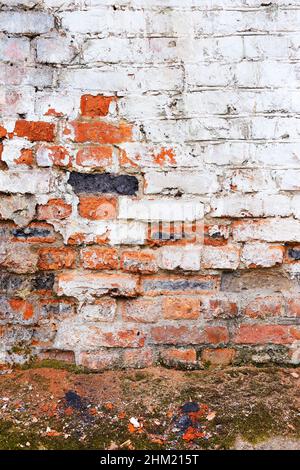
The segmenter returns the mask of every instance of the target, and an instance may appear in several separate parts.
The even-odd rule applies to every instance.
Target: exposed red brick
[[[238,313],[238,307],[237,303],[229,300],[223,299],[217,299],[214,298],[206,300],[208,301],[204,303],[203,310],[204,317],[208,319],[222,318],[227,319],[236,317]]]
[[[75,364],[75,353],[72,351],[64,351],[55,349],[52,349],[48,350],[42,351],[37,354],[38,359],[43,360],[48,360],[46,359],[61,361]]]
[[[132,140],[132,126],[125,123],[121,123],[116,125],[101,121],[89,122],[74,121],[73,125],[75,133],[74,141],[79,143],[88,142],[100,143],[109,144],[119,144],[123,142],[127,142]]]
[[[19,137],[23,137],[28,139],[31,141],[43,141],[50,142],[54,141],[55,133],[55,124],[51,123],[39,121],[34,121],[18,120],[15,125],[14,134]]]
[[[286,299],[286,311],[287,317],[300,317],[300,296],[298,296],[296,295]]]
[[[95,95],[97,96],[89,95],[83,95],[81,99],[80,107],[82,116],[94,117],[101,116],[105,116],[108,114],[109,108],[111,102],[116,100],[116,96],[111,96]]]
[[[191,297],[190,298],[186,297],[168,297],[163,299],[163,315],[165,319],[181,320],[182,319],[195,319],[199,318],[200,312],[200,303],[201,305],[200,299]]]
[[[245,315],[252,318],[262,318],[283,316],[283,300],[281,296],[267,296],[265,297],[257,297],[247,304],[244,311]]]
[[[5,138],[7,134],[7,130],[2,126],[0,124],[0,139],[1,139]]]
[[[160,152],[158,154],[154,154],[153,157],[153,161],[160,166],[164,166],[166,163],[169,164],[176,165],[176,156],[174,150],[171,148],[162,148]]]
[[[197,362],[197,357],[196,350],[192,348],[182,349],[171,348],[160,351],[160,358],[164,364],[174,367],[179,366],[195,366]]]
[[[79,213],[81,217],[86,218],[92,220],[107,220],[116,218],[116,211],[117,203],[116,198],[110,197],[98,196],[94,196],[80,195],[79,209]]]
[[[151,329],[151,338],[153,343],[160,344],[171,344],[175,345],[184,344],[204,344],[202,343],[214,344],[225,343],[229,341],[228,332],[226,327],[207,327],[203,329],[193,326],[174,326],[170,324],[168,325],[160,326],[156,326]]]
[[[53,165],[55,166],[68,168],[72,166],[71,156],[66,148],[60,145],[53,145],[51,146],[43,147],[43,152],[47,152],[49,158]]]
[[[71,268],[75,266],[76,256],[76,252],[71,248],[64,247],[62,248],[41,248],[39,251],[39,258],[38,265],[39,269],[44,270],[57,270],[65,268]]]
[[[123,320],[127,321],[131,321],[145,323],[153,323],[161,319],[162,316],[161,313],[162,308],[160,299],[149,299],[141,298],[139,299],[132,299],[128,301],[123,302],[121,306],[122,316]]]
[[[156,257],[154,253],[141,251],[126,251],[122,253],[121,260],[121,269],[128,272],[139,272],[144,274],[157,272],[158,268],[156,262]]]
[[[21,154],[15,161],[15,163],[20,164],[28,165],[29,166],[33,165],[34,161],[34,157],[33,150],[31,149],[23,149],[21,150]]]
[[[81,149],[77,152],[76,159],[76,164],[81,166],[86,167],[93,169],[106,168],[112,165],[113,146],[107,146],[101,145],[103,146],[91,146],[85,147]]]
[[[151,367],[154,362],[154,356],[153,351],[149,348],[143,348],[141,349],[124,349],[123,358],[123,366],[131,368],[142,368]]]
[[[16,299],[10,299],[9,302],[10,307],[21,316],[24,320],[28,320],[32,318],[34,314],[34,309],[33,305],[29,302],[25,300],[18,298],[14,298]]]
[[[251,325],[245,324],[239,326],[233,340],[235,343],[244,344],[265,344],[269,343],[274,344],[287,344],[291,342],[289,327],[285,325],[269,325],[257,324]]]
[[[104,248],[93,247],[89,248],[85,248],[81,250],[81,260],[84,268],[93,269],[118,269],[119,262],[118,257],[118,250],[111,248]]]
[[[212,365],[219,365],[223,366],[231,364],[233,362],[236,352],[234,349],[227,348],[221,349],[223,348],[219,348],[215,349],[204,349],[201,354],[201,358],[204,363],[208,363]]]
[[[59,220],[64,219],[70,216],[72,212],[72,205],[68,204],[62,199],[50,199],[47,203],[43,205],[39,205],[37,209],[38,218],[41,220]]]
[[[144,346],[145,341],[145,337],[140,330],[136,329],[125,329],[127,328],[121,329],[113,328],[112,331],[106,332],[106,331],[102,333],[103,337],[103,341],[102,343],[104,347],[118,347],[125,348],[129,347],[136,348],[140,348]]]

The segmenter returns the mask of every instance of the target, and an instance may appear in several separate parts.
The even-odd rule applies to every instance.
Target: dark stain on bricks
[[[211,281],[206,281],[184,280],[176,280],[172,281],[168,280],[156,280],[152,281],[148,280],[150,281],[145,281],[144,286],[145,291],[160,290],[180,291],[189,290],[187,291],[194,290],[210,290],[214,288],[214,283]]]
[[[10,273],[0,273],[0,291],[4,292],[7,294],[16,294],[24,290],[28,291],[45,290],[52,290],[54,283],[54,273],[47,273],[42,272],[31,276],[25,275],[21,275]]]
[[[35,275],[32,281],[32,290],[50,290],[53,288],[54,282],[54,274],[52,273],[37,273],[39,274]]]
[[[69,178],[68,183],[72,186],[75,193],[114,193],[122,195],[135,195],[138,190],[138,181],[135,176],[127,175],[116,175],[107,173],[97,174],[85,174],[74,172],[72,172]]]
[[[12,232],[13,236],[17,238],[24,239],[28,239],[34,237],[44,238],[49,236],[50,234],[51,236],[51,232],[49,229],[41,228],[33,227],[35,228],[25,227],[27,228],[23,228],[13,229]]]
[[[300,259],[300,249],[299,249],[292,248],[288,250],[288,253],[289,257],[294,259],[295,260],[299,261]]]
[[[21,276],[16,274],[6,273],[1,273],[0,276],[0,290],[10,294],[10,293],[14,293],[17,291],[22,290],[27,288],[28,290],[30,283],[30,278],[28,277]]]

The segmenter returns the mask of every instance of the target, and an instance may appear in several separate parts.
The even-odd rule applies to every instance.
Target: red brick
[[[54,141],[55,136],[54,131],[55,133],[55,125],[52,123],[37,121],[32,121],[20,120],[16,122],[14,132],[18,137],[24,137],[32,141],[43,141],[50,142]]]
[[[266,297],[257,297],[247,304],[244,310],[245,315],[251,318],[260,318],[277,317],[283,315],[283,300],[281,296],[268,296]]]
[[[213,298],[211,299],[207,299],[203,304],[203,310],[204,318],[209,319],[222,318],[226,319],[235,318],[238,314],[238,307],[237,303],[226,299],[217,299]]]
[[[288,317],[300,317],[300,296],[295,295],[291,297],[286,299],[286,313]]]
[[[20,156],[16,159],[15,158],[15,163],[17,164],[21,164],[29,166],[32,166],[34,163],[34,157],[33,150],[31,149],[22,149],[21,152]]]
[[[228,342],[228,332],[226,327],[207,327],[203,329],[193,326],[176,326],[169,324],[170,325],[156,326],[151,329],[151,338],[153,343],[160,344],[171,344],[175,345],[182,344],[201,344],[205,343],[212,344],[224,343]]]
[[[268,325],[256,324],[252,325],[244,324],[245,325],[240,325],[234,337],[234,342],[240,344],[265,344],[269,343],[274,344],[287,344],[291,342],[289,327],[284,325]]]
[[[5,138],[7,134],[7,130],[2,126],[0,124],[0,139],[1,139]]]
[[[145,337],[143,333],[139,330],[135,328],[130,329],[113,327],[111,331],[102,331],[102,345],[105,347],[113,347],[128,348],[126,347],[135,348],[140,348],[144,346],[145,341]]]
[[[66,351],[54,349],[52,349],[48,350],[42,351],[37,354],[38,359],[42,361],[50,359],[51,360],[63,361],[64,362],[71,363],[75,364],[75,353],[72,351]]]
[[[128,272],[139,272],[145,274],[157,272],[158,268],[156,262],[156,257],[154,253],[141,251],[126,251],[122,253],[121,260],[121,269]]]
[[[116,218],[117,203],[116,199],[112,197],[96,196],[91,196],[81,195],[79,205],[79,213],[81,217],[86,218],[90,220],[108,220]]]
[[[74,121],[73,125],[75,133],[74,141],[79,143],[88,142],[107,144],[119,144],[123,142],[127,142],[132,140],[132,126],[125,123],[120,123],[119,125],[115,125],[101,121],[89,122]]]
[[[84,268],[100,270],[103,269],[118,269],[119,262],[118,257],[118,250],[111,248],[94,247],[89,248],[85,248],[81,250],[81,261]]]
[[[89,117],[105,116],[108,114],[109,108],[111,102],[116,100],[116,96],[111,96],[95,95],[97,96],[89,95],[83,95],[81,98],[80,108],[81,110],[81,115]]]
[[[76,164],[83,167],[87,167],[93,169],[106,168],[112,166],[113,146],[89,146],[81,149],[77,152],[76,159]]]
[[[123,356],[123,366],[131,368],[142,368],[151,367],[154,362],[154,356],[153,351],[149,348],[143,348],[141,349],[124,349]]]
[[[39,251],[39,258],[38,265],[39,269],[44,270],[57,270],[65,268],[72,268],[75,266],[76,256],[76,252],[71,248],[62,247],[64,248],[41,248]]]
[[[161,319],[161,299],[149,299],[141,298],[139,299],[131,299],[133,300],[123,302],[121,307],[122,315],[123,320],[128,321],[138,322],[145,323],[153,323]]]
[[[178,297],[168,297],[163,299],[163,315],[165,319],[181,320],[182,319],[197,319],[200,314],[200,306],[201,302],[198,298]]]
[[[82,366],[92,370],[97,370],[99,371],[107,369],[112,369],[118,367],[122,365],[121,355],[119,351],[111,349],[113,350],[103,350],[95,352],[81,352],[79,355],[78,365],[82,365]]]
[[[72,205],[68,204],[62,199],[51,199],[46,203],[48,204],[40,205],[37,207],[38,218],[42,220],[61,220],[66,218],[70,216],[72,212]]]
[[[234,349],[227,348],[223,349],[222,348],[218,348],[216,349],[205,349],[202,351],[201,358],[204,363],[209,363],[209,364],[218,366],[219,365],[223,366],[231,364],[233,361],[236,353]]]
[[[188,368],[193,367],[197,364],[197,357],[196,350],[192,348],[182,349],[171,348],[160,351],[160,360],[165,364],[172,367],[184,366]]]

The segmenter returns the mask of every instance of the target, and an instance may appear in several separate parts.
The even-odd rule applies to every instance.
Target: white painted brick
[[[73,33],[98,33],[105,35],[113,31],[115,35],[122,34],[134,35],[143,34],[146,29],[146,18],[143,11],[118,10],[114,11],[112,9],[98,8],[85,11],[75,11],[65,12],[60,15],[62,21],[62,25],[64,29]]]
[[[233,227],[233,236],[234,240],[238,241],[261,240],[269,242],[300,242],[300,222],[299,220],[284,218],[272,218],[270,219],[263,219],[252,221],[250,220],[239,223]]]
[[[63,116],[67,116],[69,118],[75,118],[78,114],[79,105],[80,101],[80,97],[69,93],[58,93],[52,92],[50,93],[40,92],[36,94],[35,101],[35,112],[40,116],[51,115],[52,113],[56,113]]]
[[[183,60],[187,62],[195,62],[208,60],[215,61],[225,60],[229,61],[234,60],[241,60],[243,57],[243,45],[242,38],[206,38],[194,40],[190,38],[146,38],[148,39],[135,38],[129,39],[125,38],[107,37],[109,38],[95,39],[86,42],[84,49],[83,57],[85,62],[109,62],[114,63],[125,62],[137,62],[146,63],[153,62],[157,63],[168,62],[179,62]]]
[[[29,60],[30,58],[30,41],[26,38],[22,38],[2,37],[0,40],[0,61],[11,61],[15,62]]]
[[[53,16],[43,12],[26,11],[20,12],[6,11],[2,11],[0,14],[0,30],[10,33],[18,33],[27,34],[25,33],[38,34],[45,33],[51,30],[54,26],[54,20]]]
[[[36,43],[37,57],[38,62],[50,63],[54,63],[56,64],[70,62],[73,58],[75,54],[75,49],[73,46],[72,40],[62,37],[53,37],[51,38],[39,38]]]
[[[123,244],[128,245],[142,245],[145,243],[147,232],[147,225],[143,223],[135,221],[133,222],[124,222],[120,221],[118,222],[112,222],[109,227],[109,238],[110,244],[115,245],[119,245]]]
[[[203,204],[195,199],[191,200],[157,199],[151,199],[135,200],[123,197],[119,201],[119,219],[131,219],[147,221],[193,221],[202,219],[204,213]]]
[[[0,64],[0,85],[14,85],[12,86],[21,85],[27,85],[37,87],[42,87],[51,86],[53,82],[53,70],[48,67],[27,67],[23,65],[16,65]]]
[[[290,191],[299,191],[300,189],[300,170],[288,169],[284,170],[278,170],[273,172],[273,176],[275,179],[279,190]]]
[[[194,173],[174,171],[172,172],[150,172],[145,174],[145,185],[144,194],[160,194],[158,193],[166,194],[171,193],[175,194],[178,192],[189,194],[207,194],[216,192],[219,190],[219,186],[216,174],[208,171],[202,173],[192,172]]]
[[[251,195],[235,194],[222,197],[213,197],[211,205],[213,209],[211,214],[216,217],[270,217],[278,215],[283,217],[292,215],[292,209],[291,200],[289,196],[274,194],[275,195],[270,195],[262,193],[258,193]]]
[[[163,247],[159,249],[158,260],[158,266],[162,269],[169,270],[173,270],[178,268],[189,271],[198,271],[200,268],[200,264],[202,249],[201,247]]]
[[[222,186],[228,191],[236,191],[244,193],[269,190],[270,191],[276,191],[276,184],[271,175],[271,171],[260,169],[238,169],[234,170],[229,170],[222,174]]]
[[[274,113],[279,112],[291,113],[292,112],[298,113],[300,110],[300,90],[286,90],[282,88],[273,90],[266,89],[263,93],[259,90],[247,91],[249,90],[238,89],[231,91],[223,89],[221,90],[204,90],[200,92],[187,93],[182,96],[179,102],[179,108],[184,116],[196,116],[208,114],[226,114],[230,113],[235,115],[240,114]]]
[[[279,58],[283,58],[288,59],[289,55],[289,41],[288,37],[259,35],[258,36],[245,36],[244,38],[245,58],[249,59],[264,60],[274,59]]]
[[[24,149],[28,149],[32,148],[34,144],[30,142],[26,139],[18,138],[16,138],[11,140],[5,141],[4,146],[3,144],[2,160],[7,164],[9,168],[19,166],[19,164],[15,162],[21,155],[21,150]]]
[[[116,301],[113,299],[102,299],[90,304],[86,304],[81,307],[79,311],[79,316],[83,321],[92,322],[104,321],[105,322],[113,321],[116,314]]]
[[[11,193],[29,194],[46,193],[50,192],[52,187],[54,183],[54,175],[48,171],[38,170],[34,170],[30,171],[18,171],[20,172],[12,171],[8,172],[0,171],[0,192]]]
[[[203,246],[202,260],[201,264],[202,268],[215,269],[237,269],[239,262],[240,247],[233,245],[228,245],[224,246]]]
[[[183,75],[181,67],[132,68],[129,69],[118,67],[107,69],[75,69],[62,71],[59,80],[61,86],[67,88],[89,90],[95,90],[99,93],[104,92],[130,92],[179,90],[182,85],[182,77]]]
[[[15,116],[16,118],[18,114],[24,114],[28,116],[32,116],[34,112],[34,94],[35,92],[33,88],[27,86],[20,89],[15,87],[0,86],[0,113],[4,119],[4,117],[10,117]]]
[[[247,267],[254,267],[258,266],[263,267],[269,267],[277,265],[282,263],[283,259],[284,248],[280,246],[276,246],[265,243],[246,243],[243,248],[241,254],[241,262]]]

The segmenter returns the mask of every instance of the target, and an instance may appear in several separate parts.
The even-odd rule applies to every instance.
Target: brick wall
[[[300,84],[300,2],[296,0],[119,0],[6,0],[0,10],[0,193],[0,363],[23,362],[35,357],[69,360],[94,369],[113,367],[142,367],[157,363],[197,368],[210,364],[255,362],[300,363]]]

